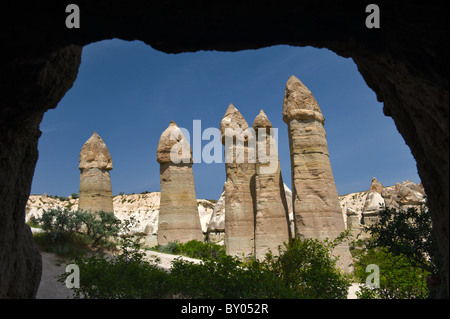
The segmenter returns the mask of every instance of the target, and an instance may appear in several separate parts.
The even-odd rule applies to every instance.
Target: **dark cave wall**
[[[365,25],[365,7],[369,2],[340,2],[330,1],[297,1],[294,6],[276,2],[265,5],[242,1],[217,3],[204,1],[193,4],[185,1],[168,1],[155,3],[147,1],[86,1],[58,2],[42,1],[29,3],[11,2],[2,5],[0,16],[0,79],[1,83],[0,124],[0,297],[31,297],[35,295],[40,279],[40,257],[31,240],[31,235],[24,223],[25,206],[30,190],[35,166],[38,156],[37,145],[40,134],[39,125],[45,111],[56,106],[75,81],[80,60],[82,46],[93,42],[116,37],[126,40],[141,40],[162,52],[173,53],[202,50],[221,50],[232,51],[258,48],[279,44],[327,48],[344,57],[352,57],[368,86],[376,92],[378,100],[384,103],[383,111],[387,116],[391,116],[417,162],[418,171],[428,197],[441,251],[444,255],[448,274],[449,127],[448,120],[448,34],[449,20],[448,11],[433,1],[377,1],[381,14],[381,29],[367,29]],[[80,8],[80,29],[66,29],[65,24],[67,3],[77,3]]]

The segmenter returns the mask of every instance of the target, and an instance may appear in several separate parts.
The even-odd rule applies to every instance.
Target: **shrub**
[[[76,298],[99,299],[126,299],[137,298],[141,299],[160,298],[165,298],[170,296],[170,282],[168,278],[168,273],[156,265],[143,260],[143,255],[140,251],[140,245],[126,238],[122,240],[122,253],[117,256],[109,257],[99,254],[88,257],[75,258],[72,262],[79,267],[80,274],[80,288],[73,288]],[[64,283],[69,273],[64,273],[57,278],[59,282]]]
[[[356,259],[355,268],[355,276],[364,283],[364,278],[368,275],[365,271],[365,267],[370,264],[377,264],[380,269],[380,288],[362,287],[361,298],[426,298],[430,296],[426,283],[426,276],[438,278],[442,271],[442,258],[437,247],[432,228],[431,214],[424,204],[420,209],[414,208],[397,211],[388,207],[379,212],[380,219],[378,223],[366,228],[372,238],[364,243],[365,247]],[[442,296],[447,294],[438,288],[439,292],[432,292]]]
[[[378,266],[380,275],[379,282],[380,286],[378,288],[374,287],[369,287],[363,286],[357,294],[361,299],[406,299],[427,298],[429,292],[426,283],[426,277],[429,272],[414,265],[406,255],[402,254],[394,254],[384,247],[372,248],[359,256],[355,263],[355,276],[360,282],[364,284],[366,279],[369,274],[365,271],[367,265],[374,264]]]
[[[226,255],[225,247],[217,244],[213,243],[202,242],[197,240],[191,240],[185,243],[179,243],[178,241],[170,242],[164,245],[159,245],[152,248],[153,250],[165,253],[174,254],[178,254],[193,258],[204,260],[214,260],[218,258]]]
[[[184,298],[220,299],[224,298],[228,299],[243,298],[292,298],[294,295],[290,289],[284,285],[280,279],[258,262],[254,261],[244,267],[237,258],[230,256],[220,256],[215,261],[209,260],[199,264],[183,260],[179,258],[173,261],[170,276],[172,290],[177,297]]]
[[[96,213],[78,211],[73,211],[67,208],[57,208],[44,211],[41,217],[34,221],[45,230],[50,242],[53,246],[53,251],[62,254],[69,254],[74,244],[88,241],[92,247],[96,247],[100,245],[108,247],[115,245],[115,240],[123,226],[123,222],[116,218],[113,213],[100,211]],[[83,237],[87,239],[83,241]],[[44,238],[42,241],[45,242]]]
[[[107,257],[103,255],[94,255],[90,257],[74,258],[73,263],[77,264],[80,270],[80,288],[74,288],[76,296],[86,298],[250,298],[346,298],[350,283],[347,276],[343,275],[335,266],[337,259],[329,256],[334,243],[298,239],[280,248],[278,257],[269,252],[265,260],[248,259],[244,262],[238,258],[219,253],[213,260],[205,260],[199,263],[195,263],[178,258],[173,261],[170,272],[159,269],[157,265],[145,260],[139,243],[128,238],[122,238],[122,252],[119,256]],[[194,251],[202,251],[209,245],[194,241],[186,246]],[[185,245],[174,242],[161,247],[175,252]],[[69,274],[64,273],[57,279],[63,283]]]
[[[172,241],[174,242],[170,242],[164,245],[159,245],[154,248],[155,250],[163,253],[174,254],[179,254],[180,250],[180,245],[178,241]]]
[[[88,237],[92,239],[92,246],[95,247],[101,244],[107,246],[113,244],[111,241],[115,235],[116,237],[120,231],[122,226],[122,222],[111,212],[100,211],[95,213],[86,212],[79,214],[79,218],[81,219],[82,223],[85,227],[85,232]]]
[[[269,269],[278,277],[290,288],[294,291],[297,298],[311,298],[318,299],[322,298],[333,299],[346,299],[351,282],[349,276],[345,275],[336,267],[337,257],[331,257],[331,253],[333,249],[341,240],[341,238],[333,242],[326,241],[322,242],[316,239],[304,239],[298,238],[284,245],[284,248],[279,247],[279,254],[276,256],[271,253],[267,253],[264,265]]]
[[[181,254],[189,257],[204,260],[213,260],[217,259],[226,255],[225,247],[214,243],[209,243],[201,242],[197,240],[192,240],[180,245]]]

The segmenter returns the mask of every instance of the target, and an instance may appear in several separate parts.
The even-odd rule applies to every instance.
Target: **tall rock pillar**
[[[193,162],[191,154],[191,148],[178,126],[172,121],[168,127],[161,135],[157,149],[157,162],[160,163],[160,172],[161,192],[158,231],[158,244],[161,245],[177,240],[182,243],[192,240],[203,241],[203,236],[197,204],[194,179],[192,167]]]
[[[295,76],[291,76],[286,85],[283,107],[283,121],[288,124],[288,130],[290,146],[293,201],[293,205],[296,228],[296,234],[306,238],[313,238],[321,240],[328,238],[332,240],[345,230],[345,225],[335,184],[330,163],[325,130],[324,129],[324,117],[319,106],[312,93]],[[333,254],[339,256],[338,266],[345,272],[351,270],[352,259],[349,251],[348,244],[344,243],[335,248]]]
[[[113,164],[111,156],[106,145],[100,136],[95,131],[82,147],[79,157],[80,180],[79,199],[79,209],[94,212],[101,211],[110,212],[114,212],[113,205],[111,180],[109,171],[113,169]]]
[[[289,217],[288,208],[279,162],[278,152],[273,128],[271,123],[262,109],[259,114],[255,119],[253,125],[257,137],[256,146],[256,172],[255,179],[256,201],[255,230],[255,257],[262,261],[269,249],[276,255],[278,252],[278,246],[282,246],[284,242],[288,242],[290,235]]]
[[[225,161],[226,173],[225,194],[225,242],[227,254],[240,257],[245,256],[254,255],[254,200],[255,194],[254,181],[255,169],[254,146],[254,137],[249,130],[248,124],[239,111],[231,104],[230,104],[221,122],[220,127],[222,142],[225,146]]]

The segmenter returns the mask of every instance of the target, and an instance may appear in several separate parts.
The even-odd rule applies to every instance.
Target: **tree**
[[[430,213],[426,204],[418,208],[414,207],[398,211],[392,208],[385,208],[379,212],[379,222],[364,229],[371,234],[371,239],[366,242],[366,250],[358,256],[355,266],[355,275],[362,280],[367,274],[364,270],[367,265],[373,263],[380,267],[380,287],[370,289],[366,287],[362,289],[362,296],[370,298],[414,298],[441,297],[447,293],[438,287],[427,285],[427,281],[435,281],[442,277],[442,258],[437,246],[436,240],[433,231],[433,227]]]

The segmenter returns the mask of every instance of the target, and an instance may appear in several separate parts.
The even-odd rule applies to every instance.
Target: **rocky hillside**
[[[374,177],[372,180],[369,190],[365,191],[352,193],[339,196],[344,219],[347,224],[347,215],[356,215],[360,221],[364,212],[371,212],[378,211],[382,207],[388,206],[397,210],[402,209],[406,209],[413,206],[417,207],[425,202],[426,196],[422,185],[414,183],[408,180],[401,183],[397,183],[393,186],[384,186]]]
[[[158,229],[158,222],[160,199],[160,192],[150,192],[141,194],[117,195],[113,197],[114,212],[117,217],[122,220],[134,217],[138,222],[131,229],[132,235],[141,236],[146,244],[153,247],[157,244],[156,237]],[[63,207],[76,210],[78,207],[78,198],[74,199],[70,196],[67,198],[45,195],[30,195],[26,208],[26,222],[33,218],[40,217],[43,211],[57,207]],[[203,232],[206,233],[209,222],[215,205],[215,201],[203,199],[198,199],[197,202],[199,215]]]
[[[397,209],[420,205],[426,200],[422,185],[407,181],[391,186],[384,187],[377,179],[373,177],[369,190],[339,196],[344,220],[347,224],[347,215],[352,215],[359,223],[364,213],[376,211],[382,206],[389,206]],[[160,199],[160,192],[150,192],[141,194],[117,195],[113,197],[114,212],[117,217],[123,220],[133,217],[138,221],[131,229],[133,235],[141,236],[146,244],[150,246],[156,245]],[[225,200],[223,193],[218,200],[197,199],[199,215],[203,232],[207,234],[211,241],[219,242],[223,239],[225,223]],[[26,221],[41,216],[43,210],[47,210],[58,206],[73,209],[78,209],[78,199],[57,197],[44,195],[30,195],[26,209]],[[291,222],[293,226],[292,199],[292,192],[285,184],[285,190],[289,208]]]

